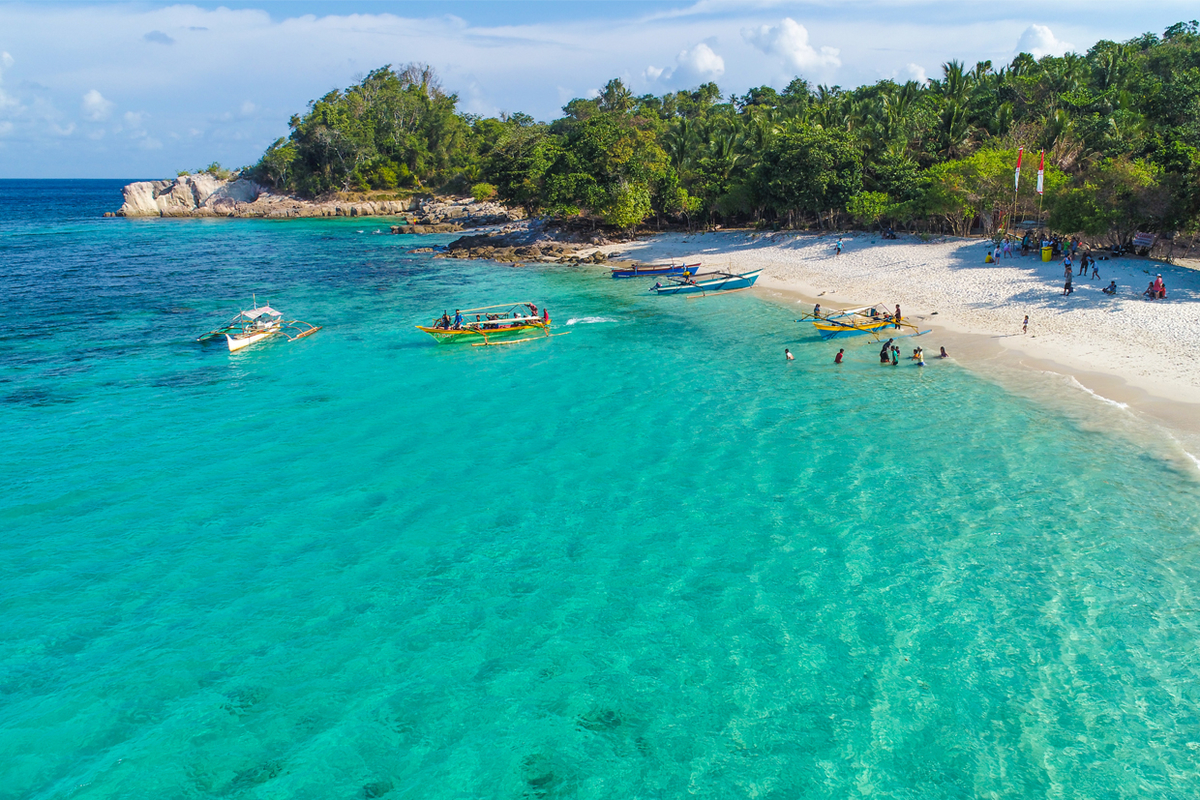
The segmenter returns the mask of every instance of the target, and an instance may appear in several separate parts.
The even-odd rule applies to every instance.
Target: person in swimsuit
[[[794,360],[793,354],[791,354],[789,349],[785,348],[785,358],[788,362]]]
[[[1112,280],[1109,286],[1103,289],[1102,288],[1102,292],[1109,295],[1115,295],[1117,292],[1117,286],[1115,280]]]
[[[893,340],[894,339],[889,339],[883,346],[880,352],[880,361],[883,365],[889,363],[890,359],[890,350]]]
[[[944,346],[940,346],[940,353],[938,357],[944,359],[950,357],[946,350]]]
[[[840,365],[843,361],[844,348],[839,350],[835,357],[835,363]]]
[[[1029,316],[1025,315],[1022,328],[1023,334],[1026,334],[1027,332],[1029,321]]]
[[[901,325],[901,319],[902,319],[900,306],[897,304],[895,308],[894,325],[896,329],[900,329]]]
[[[814,305],[813,316],[817,318],[821,318],[821,315],[820,311],[821,307],[819,303]]]

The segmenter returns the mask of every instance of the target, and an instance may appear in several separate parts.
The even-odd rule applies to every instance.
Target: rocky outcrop
[[[551,222],[540,219],[515,222],[502,228],[485,233],[465,236],[451,242],[445,247],[444,258],[483,259],[506,262],[533,261],[545,261],[561,263],[602,263],[607,257],[596,247],[613,243],[601,233],[572,222]],[[582,250],[594,251],[583,257],[575,254]]]
[[[127,217],[214,217],[288,218],[305,217],[346,217],[407,215],[421,206],[417,199],[376,201],[309,200],[287,195],[273,194],[261,185],[247,179],[222,180],[206,173],[200,173],[167,180],[139,182],[126,185],[123,190],[124,203],[114,216]]]
[[[480,202],[469,198],[427,198],[421,200],[410,220],[411,224],[423,227],[453,225],[459,229],[504,224],[523,219],[526,214],[519,208],[510,209],[499,203],[487,201]],[[393,231],[407,234],[414,231]]]

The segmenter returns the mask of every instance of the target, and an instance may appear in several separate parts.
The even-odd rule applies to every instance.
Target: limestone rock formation
[[[137,182],[123,188],[124,203],[115,216],[132,217],[158,216],[171,217],[203,217],[210,216],[267,218],[407,215],[419,208],[418,199],[358,202],[309,200],[291,196],[274,194],[251,180],[239,179],[225,181],[204,172],[168,180]]]

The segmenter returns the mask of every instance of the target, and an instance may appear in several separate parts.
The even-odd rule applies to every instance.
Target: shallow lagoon
[[[1199,791],[1200,688],[1194,656],[1200,646],[1200,492],[1192,470],[948,363],[880,368],[869,345],[848,347],[849,363],[834,368],[831,348],[795,324],[793,312],[745,293],[696,301],[652,296],[640,284],[573,269],[429,260],[374,220],[276,222],[97,219],[119,203],[111,183],[31,183],[0,181],[2,314],[0,548],[0,797],[614,797],[618,796],[1185,797]],[[546,304],[562,337],[503,348],[440,347],[412,327],[447,309],[511,300]],[[252,292],[288,314],[327,326],[316,336],[232,354],[191,341],[247,306]]]

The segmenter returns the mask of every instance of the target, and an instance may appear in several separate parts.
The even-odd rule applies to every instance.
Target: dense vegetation
[[[1023,52],[1008,65],[945,63],[942,77],[925,83],[883,81],[851,90],[816,86],[796,77],[782,92],[766,86],[724,98],[715,83],[661,96],[635,96],[615,79],[594,99],[573,99],[555,122],[540,123],[521,113],[486,119],[456,112],[457,96],[444,92],[432,70],[422,65],[375,70],[350,89],[331,92],[290,121],[291,135],[274,143],[253,170],[260,182],[310,196],[348,190],[470,191],[524,206],[532,213],[584,215],[621,228],[670,220],[690,225],[742,223],[782,227],[886,224],[963,234],[979,227],[991,232],[1016,219],[1044,219],[1057,231],[1128,239],[1134,230],[1195,230],[1200,220],[1200,33],[1194,20],[1123,43],[1100,41],[1086,53],[1036,59]],[[1045,149],[1046,191],[1042,199],[1033,192],[1039,151]],[[1019,194],[1014,198],[1013,173],[1018,147],[1026,148]]]

